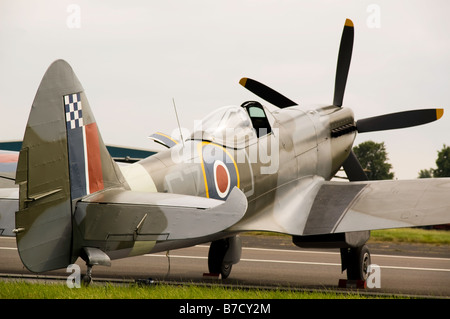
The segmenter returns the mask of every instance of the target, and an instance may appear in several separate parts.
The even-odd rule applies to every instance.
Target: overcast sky
[[[345,18],[351,18],[355,25],[355,38],[352,61],[343,105],[353,109],[356,119],[412,109],[443,107],[446,112],[441,120],[424,126],[380,133],[358,134],[355,145],[367,140],[385,142],[395,176],[400,179],[416,178],[419,170],[434,167],[438,152],[445,144],[450,145],[450,18],[450,1],[284,1],[280,0],[200,1],[48,1],[2,0],[0,4],[0,140],[22,139],[30,107],[43,74],[53,61],[60,58],[69,62],[83,85],[105,143],[153,149],[157,146],[146,137],[156,131],[171,133],[178,127],[171,99],[176,101],[181,126],[189,129],[207,113],[224,105],[238,105],[247,100],[261,100],[238,84],[240,77],[254,78],[279,91],[305,108],[332,103],[337,55]]]

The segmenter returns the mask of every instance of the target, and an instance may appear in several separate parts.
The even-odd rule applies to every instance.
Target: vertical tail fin
[[[17,247],[22,261],[27,268],[35,273],[66,267],[78,256],[72,256],[72,215],[77,199],[105,188],[124,186],[124,180],[118,168],[111,158],[102,140],[82,86],[69,64],[62,60],[57,60],[49,67],[42,80],[32,105],[19,157],[15,183],[19,184],[19,210],[16,214]]]
[[[122,185],[123,181],[122,175],[110,156],[103,142],[83,91],[80,92],[63,95],[68,151],[68,156],[71,194],[71,199],[75,200],[92,193],[111,187]]]

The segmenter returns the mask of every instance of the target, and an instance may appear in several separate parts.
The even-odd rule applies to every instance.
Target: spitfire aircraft
[[[443,109],[420,109],[355,120],[352,110],[342,106],[353,46],[354,28],[352,21],[347,19],[344,26],[338,55],[333,104],[328,106],[308,109],[255,80],[246,77],[240,80],[241,85],[272,105],[267,107],[256,101],[247,101],[241,105],[220,108],[205,117],[190,136],[180,141],[161,133],[152,134],[153,139],[166,146],[165,150],[130,164],[120,164],[113,160],[103,141],[83,87],[67,62],[59,59],[50,65],[41,82],[32,106],[18,158],[15,176],[2,175],[4,181],[0,194],[0,232],[16,237],[18,252],[23,263],[30,271],[38,273],[67,267],[81,257],[87,264],[86,281],[90,281],[94,265],[110,265],[113,259],[171,250],[211,242],[208,258],[209,272],[229,277],[232,265],[239,262],[241,255],[240,232],[263,231],[289,234],[296,246],[340,249],[343,272],[347,271],[348,279],[363,280],[367,279],[370,253],[366,243],[370,236],[370,230],[450,223],[450,179],[369,181],[351,148],[357,134],[420,125],[439,119],[443,114]],[[339,182],[331,180],[343,166],[349,181]],[[4,153],[5,163],[12,155]]]

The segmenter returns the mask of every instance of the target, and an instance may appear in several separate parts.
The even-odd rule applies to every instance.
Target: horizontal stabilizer
[[[18,204],[19,190],[17,186],[13,188],[0,188],[0,236],[14,237],[15,235],[14,231],[15,227],[15,213],[18,209],[19,204]],[[2,178],[0,178],[1,183]]]
[[[247,200],[245,196],[238,188],[234,188],[226,201],[215,200],[202,197],[165,193],[148,193],[120,190],[109,190],[87,197],[77,204],[77,209],[75,213],[75,220],[79,227],[84,240],[103,240],[140,241],[187,239],[204,237],[224,230],[238,222],[244,215],[247,208]]]
[[[156,132],[149,136],[149,140],[150,139],[168,148],[170,148],[180,143],[178,141],[174,139],[170,136],[166,134],[158,132]]]

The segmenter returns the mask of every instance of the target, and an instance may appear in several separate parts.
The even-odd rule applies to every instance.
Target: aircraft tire
[[[370,252],[367,246],[368,245],[364,245],[359,247],[350,249],[350,257],[347,269],[347,276],[348,280],[364,280],[364,281],[368,278],[369,272],[368,274],[368,269],[371,262]]]
[[[230,275],[232,267],[232,264],[227,264],[223,262],[226,253],[229,247],[228,239],[220,239],[222,240],[213,241],[210,246],[208,257],[208,268],[210,273],[215,274],[221,274],[222,279],[226,279]]]

